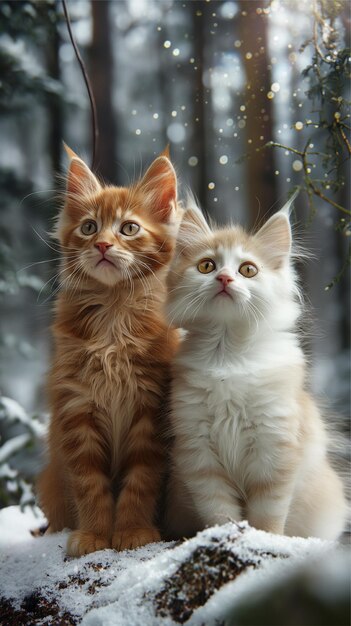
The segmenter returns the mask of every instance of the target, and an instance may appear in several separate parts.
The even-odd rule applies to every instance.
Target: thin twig
[[[349,154],[351,155],[351,146],[349,141],[345,133],[341,124],[338,124],[338,127],[343,140],[345,144]]]
[[[349,246],[348,253],[348,254],[343,264],[343,265],[338,273],[329,284],[325,287],[325,291],[329,291],[335,284],[339,283],[343,276],[346,269],[351,263],[351,246]]]
[[[308,147],[310,142],[309,138],[302,153],[302,161],[303,167],[305,174],[305,180],[312,190],[315,194],[323,200],[344,213],[351,216],[351,212],[331,199],[326,196],[314,183],[309,174],[309,164],[307,160],[308,155],[309,155],[308,151]]]
[[[294,154],[298,155],[301,159],[305,175],[305,181],[307,186],[312,192],[323,200],[347,215],[351,215],[351,211],[340,205],[325,195],[314,183],[314,182],[309,175],[309,171],[310,165],[307,160],[309,156],[314,155],[320,154],[316,152],[309,152],[308,147],[310,143],[310,139],[309,138],[303,150],[298,150],[277,142],[272,141],[267,144],[263,147],[276,147],[284,149]]]
[[[62,3],[69,35],[76,57],[81,68],[82,73],[86,86],[90,102],[91,109],[93,137],[92,160],[92,170],[95,170],[96,152],[99,133],[98,129],[96,105],[92,88],[88,74],[83,60],[80,53],[72,31],[70,19],[66,2],[66,0],[62,0]]]

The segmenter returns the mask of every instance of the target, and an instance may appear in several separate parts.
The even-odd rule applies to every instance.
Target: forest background
[[[95,95],[99,132],[95,171],[117,186],[130,183],[168,143],[183,189],[190,186],[209,215],[222,224],[233,220],[251,228],[280,207],[296,187],[301,188],[293,216],[298,237],[313,258],[297,264],[308,307],[303,319],[304,345],[310,356],[312,388],[326,406],[330,421],[336,420],[346,433],[348,426],[350,390],[349,326],[350,148],[350,7],[347,0],[117,0],[76,0],[67,2],[73,33],[81,52]],[[47,233],[59,208],[57,196],[67,164],[63,140],[90,164],[93,144],[91,110],[83,77],[70,40],[61,1],[49,0],[7,2],[0,2],[0,221],[1,375],[0,394],[0,505],[33,503],[32,481],[40,467],[46,421],[45,380],[51,349],[49,328],[53,301],[59,282],[57,253]]]

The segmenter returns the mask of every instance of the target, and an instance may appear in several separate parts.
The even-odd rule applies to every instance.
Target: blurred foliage
[[[25,1],[19,1],[15,2],[3,0],[0,4],[0,73],[1,77],[0,90],[0,111],[17,112],[19,108],[28,107],[28,100],[22,96],[34,96],[35,98],[49,96],[62,96],[62,87],[60,83],[49,76],[35,59],[35,54],[30,56],[29,51],[35,52],[35,47],[47,45],[56,30],[59,17],[55,0]]]
[[[336,193],[345,182],[344,170],[343,166],[345,162],[351,155],[351,150],[349,133],[350,129],[350,102],[344,95],[351,79],[350,48],[344,47],[340,18],[349,8],[348,0],[336,0],[332,2],[325,0],[315,0],[314,5],[313,37],[303,45],[302,49],[308,45],[313,47],[312,63],[305,68],[303,75],[309,78],[310,86],[306,94],[318,112],[317,124],[311,120],[306,121],[306,125],[313,125],[326,132],[325,139],[325,152],[321,154],[323,167],[329,176],[318,185],[313,180],[308,169],[308,147],[303,162],[306,187],[310,196],[316,194],[340,209],[348,209],[339,206],[324,195],[326,189]]]
[[[32,38],[38,43],[42,43],[46,41],[51,32],[56,29],[57,17],[56,0],[18,0],[14,2],[11,0],[3,0],[0,4],[0,34],[4,32],[8,34],[14,39],[21,38],[25,36]]]
[[[21,49],[13,51],[0,42],[0,73],[2,78],[1,82],[0,97],[0,111],[13,112],[22,107],[27,107],[28,103],[23,99],[23,95],[42,96],[50,95],[61,96],[63,91],[60,83],[45,75],[36,74],[34,70],[32,71],[25,67],[24,63],[20,55],[22,51]]]
[[[340,192],[345,185],[345,178],[347,171],[347,163],[351,155],[350,130],[350,102],[349,98],[351,71],[351,49],[345,45],[348,36],[347,17],[349,10],[349,0],[313,0],[312,15],[312,33],[310,38],[301,45],[300,52],[312,46],[312,56],[310,64],[303,70],[302,75],[309,80],[309,87],[305,93],[311,102],[311,119],[306,119],[302,125],[299,121],[295,127],[298,131],[304,127],[311,130],[303,149],[271,142],[267,145],[285,149],[300,159],[304,177],[303,189],[307,192],[310,206],[314,213],[314,200],[316,196],[332,206],[340,212],[338,227],[346,234],[350,235],[350,209],[339,201]],[[319,179],[312,176],[314,171],[324,171],[324,178]],[[337,196],[338,202],[330,195]],[[319,143],[315,149],[316,138]]]
[[[50,96],[55,95],[60,98],[62,94],[62,85],[51,77],[37,58],[39,46],[48,45],[52,36],[56,31],[60,16],[55,0],[19,0],[15,2],[3,0],[0,4],[0,112],[5,112],[7,116],[18,115],[23,111],[27,115],[31,97]],[[19,287],[28,286],[38,290],[42,287],[42,281],[32,276],[17,273],[15,262],[17,258],[10,230],[4,222],[1,226],[0,241],[0,298],[18,292]],[[0,182],[2,193],[0,200],[0,209],[14,208],[22,198],[33,192],[34,188],[32,181],[21,177],[16,170],[2,167],[0,171]],[[0,346],[2,340],[0,335]]]
[[[27,415],[22,407],[14,400],[0,396],[0,508],[14,504],[20,504],[22,507],[35,504],[35,498],[33,493],[31,473],[26,470],[25,456],[38,453],[38,443],[44,432],[44,427],[35,416],[31,417]]]
[[[62,85],[50,76],[38,53],[40,48],[47,49],[56,30],[60,18],[55,0],[25,1],[9,1],[3,0],[0,4],[0,112],[9,117],[16,115],[16,121],[22,114],[26,119],[34,100],[36,104],[41,98],[62,98]],[[38,440],[41,432],[39,420],[26,415],[24,411],[14,400],[0,398],[0,507],[18,503],[22,505],[35,503],[31,486],[32,476],[26,469],[26,459],[32,457],[35,451],[38,456]],[[43,286],[42,279],[29,273],[18,272],[18,263],[21,256],[18,252],[14,238],[20,230],[24,216],[16,230],[8,221],[7,212],[14,214],[14,223],[18,214],[17,207],[24,197],[34,192],[33,182],[19,173],[16,168],[0,167],[0,183],[2,190],[0,201],[1,212],[0,247],[0,303],[17,294],[25,286],[38,292]],[[22,357],[30,355],[30,346],[14,336],[2,325],[0,329],[0,352],[5,356],[8,349],[18,350]],[[25,241],[21,245],[20,253],[24,253]]]

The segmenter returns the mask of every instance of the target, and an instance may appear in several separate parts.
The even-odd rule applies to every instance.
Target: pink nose
[[[227,286],[231,281],[232,283],[234,279],[230,276],[227,274],[222,273],[224,274],[220,274],[215,278],[218,280],[224,285],[222,286]]]
[[[111,244],[104,242],[97,242],[99,243],[95,243],[95,247],[103,254],[105,254],[106,250],[111,247],[112,247],[113,244]]]

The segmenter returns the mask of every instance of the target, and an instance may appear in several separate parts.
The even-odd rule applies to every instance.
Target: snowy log
[[[345,626],[348,622],[348,584],[349,562],[347,550],[333,543],[312,539],[290,538],[273,535],[250,528],[247,523],[230,523],[205,530],[192,539],[177,543],[160,543],[121,553],[109,549],[76,559],[65,557],[66,533],[34,538],[29,531],[43,522],[40,512],[22,514],[16,506],[0,510],[0,545],[2,554],[0,568],[0,625],[49,624],[96,626],[145,626],[187,624],[194,626],[206,625],[257,626],[268,625]]]

